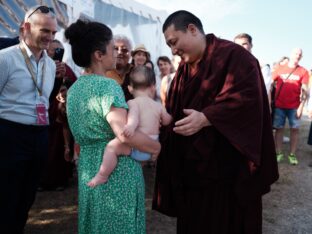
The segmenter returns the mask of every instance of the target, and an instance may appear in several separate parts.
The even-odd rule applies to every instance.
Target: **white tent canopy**
[[[20,23],[22,22],[26,11],[30,9],[30,7],[40,4],[49,6],[54,8],[58,23],[59,28],[67,26],[68,22],[67,5],[62,2],[58,0],[47,0],[43,1],[35,0],[8,0],[4,1],[0,1],[0,37],[14,37],[18,36]]]
[[[98,21],[106,24],[112,29],[114,34],[122,34],[127,36],[132,42],[133,46],[140,44],[144,44],[151,54],[151,59],[155,62],[159,55],[165,55],[170,56],[169,48],[166,46],[162,31],[162,25],[168,14],[164,11],[159,11],[132,0],[59,0],[66,4],[69,17],[69,24],[75,21],[79,18],[85,18]],[[65,55],[65,59],[70,60],[70,48],[65,44],[67,52]],[[63,29],[58,33],[57,37],[63,41]]]
[[[55,37],[62,41],[65,47],[65,51],[64,60],[77,72],[74,64],[71,59],[71,55],[70,46],[64,41],[64,31],[66,26],[80,18],[86,18],[104,23],[112,29],[114,34],[122,34],[127,36],[132,42],[133,46],[140,44],[144,44],[151,54],[151,58],[154,63],[160,54],[170,56],[170,51],[165,42],[162,32],[162,25],[167,15],[166,11],[156,10],[133,0],[23,0],[12,0],[8,1],[0,1],[0,37],[14,37],[18,35],[20,23],[23,19],[25,12],[32,6],[40,4],[55,8],[58,21],[58,27],[59,31]]]

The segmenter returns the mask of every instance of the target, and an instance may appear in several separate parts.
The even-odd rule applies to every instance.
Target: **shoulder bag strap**
[[[291,75],[292,73],[293,75],[293,73],[297,68],[299,66],[296,66],[287,77],[285,80],[284,79],[278,91],[277,92],[275,98],[274,96],[274,100],[277,100],[278,97],[284,84],[284,81],[288,79]]]

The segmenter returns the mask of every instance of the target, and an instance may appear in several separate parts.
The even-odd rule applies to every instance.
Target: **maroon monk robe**
[[[230,198],[224,198],[224,204],[236,202],[244,204],[254,200],[261,201],[261,196],[270,191],[270,185],[279,178],[267,96],[258,61],[247,51],[240,46],[228,41],[216,38],[213,34],[206,35],[207,43],[207,48],[195,74],[190,75],[187,64],[181,62],[170,89],[167,104],[168,111],[173,117],[172,124],[162,129],[160,137],[162,149],[158,159],[153,204],[152,208],[170,216],[181,216],[181,213],[186,213],[184,204],[186,199],[185,191],[197,191],[201,193],[203,188],[207,194],[213,193],[216,188],[225,193],[225,187],[233,187],[228,191]],[[175,122],[185,117],[182,109],[193,109],[203,112],[212,125],[204,128],[192,136],[183,136],[176,134],[172,131]],[[256,167],[256,171],[252,173],[250,166],[251,161]],[[229,181],[229,185],[219,189],[218,184],[227,184]],[[197,204],[204,203],[200,200],[187,202]],[[232,205],[224,209],[231,209]],[[207,210],[212,208],[208,205]]]

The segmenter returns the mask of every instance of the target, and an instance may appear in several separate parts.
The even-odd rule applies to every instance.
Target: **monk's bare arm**
[[[132,147],[144,152],[147,152],[153,154],[158,154],[160,150],[160,143],[157,141],[153,140],[148,136],[147,135],[142,133],[143,132],[136,131],[132,137],[127,137],[123,134],[125,123],[126,125],[127,119],[127,110],[123,108],[121,108],[111,107],[110,111],[107,115],[106,118],[112,129],[116,137],[123,143],[127,144]]]
[[[186,117],[180,120],[175,123],[175,127],[173,129],[176,133],[181,135],[188,136],[192,135],[198,132],[199,131],[204,127],[211,126],[210,122],[203,113],[192,109],[184,109],[184,113],[186,114]]]

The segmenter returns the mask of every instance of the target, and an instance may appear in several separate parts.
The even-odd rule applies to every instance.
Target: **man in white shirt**
[[[52,90],[54,83],[56,67],[54,61],[47,55],[46,50],[51,42],[54,38],[57,28],[57,23],[55,14],[53,9],[46,6],[36,6],[29,9],[26,13],[21,29],[21,38],[23,39],[20,44],[5,49],[0,51],[0,146],[1,150],[0,163],[0,176],[2,179],[2,185],[0,189],[0,222],[1,232],[8,234],[22,233],[28,217],[28,213],[35,199],[36,190],[39,182],[40,171],[47,154],[48,136],[48,118],[49,96]]]
[[[252,49],[253,45],[252,42],[252,38],[249,34],[245,33],[242,33],[235,36],[234,41],[234,43],[238,44],[245,48],[245,49],[251,53],[252,53]],[[268,64],[261,64],[261,68],[262,74],[264,81],[265,85],[269,100],[270,102],[270,90],[272,82],[271,76],[271,72],[270,65]]]

